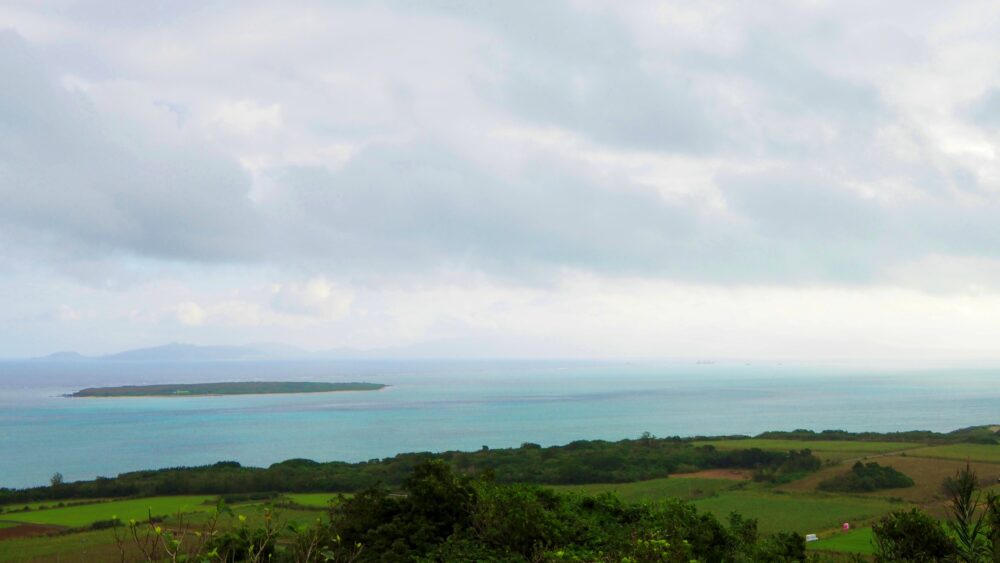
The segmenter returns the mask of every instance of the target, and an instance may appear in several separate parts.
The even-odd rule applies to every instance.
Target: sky
[[[175,1],[3,0],[0,14],[0,357],[24,357],[65,350],[99,354],[175,341],[202,344],[284,343],[309,349],[399,350],[441,356],[826,360],[931,362],[1000,361],[1000,6],[996,2],[832,1],[757,2]]]

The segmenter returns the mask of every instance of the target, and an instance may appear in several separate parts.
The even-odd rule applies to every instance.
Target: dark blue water
[[[767,430],[806,428],[886,431],[920,429],[944,431],[972,425],[1000,422],[1000,372],[988,370],[891,371],[836,367],[723,364],[709,365],[636,363],[602,364],[574,362],[231,362],[158,364],[99,362],[84,363],[0,362],[0,486],[15,487],[44,484],[56,470],[70,480],[116,475],[124,471],[235,460],[245,464],[264,465],[292,457],[354,461],[390,456],[402,452],[515,446],[527,441],[548,445],[581,439],[638,437],[645,430],[659,436],[682,435],[754,434]],[[176,382],[260,380],[375,381],[392,387],[376,392],[228,397],[72,399],[60,396],[87,386]]]

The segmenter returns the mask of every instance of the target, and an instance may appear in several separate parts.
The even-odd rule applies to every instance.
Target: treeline
[[[398,488],[414,467],[432,460],[440,460],[464,475],[486,475],[500,483],[568,484],[629,482],[662,477],[675,473],[720,468],[754,469],[759,479],[779,480],[784,476],[817,470],[821,461],[808,450],[779,452],[751,448],[722,451],[710,446],[696,446],[682,439],[645,437],[618,441],[578,441],[562,446],[544,447],[528,442],[517,448],[480,450],[473,452],[409,453],[383,459],[357,463],[333,462],[323,463],[302,459],[287,460],[266,468],[244,467],[235,462],[220,462],[209,466],[173,468],[125,473],[115,478],[104,478],[20,490],[0,489],[0,504],[52,500],[183,494],[232,494],[266,492],[354,492],[379,484]]]
[[[693,505],[677,500],[637,505],[626,504],[611,494],[593,497],[559,493],[533,485],[498,484],[485,475],[475,478],[457,473],[441,459],[417,465],[401,484],[402,494],[394,494],[381,487],[368,489],[331,507],[329,519],[307,527],[293,527],[290,536],[276,528],[281,515],[267,518],[259,529],[245,525],[224,533],[196,530],[162,532],[151,524],[128,523],[126,532],[116,531],[124,561],[133,550],[140,549],[144,560],[163,560],[181,554],[186,561],[203,560],[207,554],[220,561],[326,562],[449,562],[453,561],[514,562],[760,562],[805,561],[804,537],[793,532],[766,536],[759,535],[756,521],[732,514],[726,526],[709,513],[699,513]]]
[[[986,444],[1000,444],[1000,431],[992,430],[992,426],[974,426],[956,430],[946,433],[941,433],[929,431],[908,431],[883,433],[873,432],[850,432],[842,430],[824,430],[819,432],[803,429],[799,429],[792,431],[771,431],[758,434],[755,438],[798,440],[859,441],[904,442],[917,442],[931,444],[971,443]]]

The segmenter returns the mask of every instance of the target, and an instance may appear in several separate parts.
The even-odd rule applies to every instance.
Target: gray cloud
[[[1000,128],[1000,88],[995,88],[988,91],[977,100],[966,108],[964,112],[966,118],[976,125],[995,129]]]
[[[248,174],[232,158],[196,144],[183,145],[172,139],[159,138],[132,123],[114,121],[94,110],[84,95],[67,92],[41,71],[41,65],[21,38],[9,31],[0,33],[0,72],[5,78],[5,86],[0,92],[0,170],[0,227],[7,236],[29,245],[46,240],[69,253],[115,252],[121,251],[154,258],[206,260],[246,259],[256,254],[260,225],[247,195],[250,186]]]
[[[11,86],[0,92],[0,225],[1,245],[24,244],[74,253],[202,262],[242,260],[261,265],[376,275],[470,269],[498,276],[544,275],[564,268],[729,283],[870,282],[888,267],[933,253],[995,257],[999,247],[992,223],[998,205],[988,172],[940,148],[947,144],[906,116],[906,102],[887,95],[880,69],[926,65],[932,48],[876,16],[858,26],[850,8],[826,11],[782,10],[760,15],[730,5],[699,39],[672,38],[667,47],[641,41],[633,23],[613,9],[581,9],[569,3],[384,3],[376,10],[359,3],[305,4],[318,23],[339,23],[338,33],[323,33],[324,25],[303,25],[293,6],[263,3],[278,30],[304,33],[244,40],[248,25],[234,4],[218,3],[190,18],[175,8],[149,15],[104,4],[87,15],[109,39],[78,41],[86,57],[66,57],[74,40],[46,44],[39,59],[13,32],[1,36],[0,68]],[[164,130],[93,106],[89,93],[66,90],[50,74],[68,69],[99,83],[112,78],[144,84],[135,101],[163,114]],[[659,172],[657,182],[688,195],[665,197],[627,171],[606,172],[588,162],[588,150],[622,163],[638,155],[683,159],[712,169],[710,187],[687,191],[683,173]],[[519,128],[565,133],[576,144],[563,152],[495,140],[496,130]],[[218,125],[220,105],[275,111],[267,132]],[[148,37],[149,65],[128,30],[137,27],[167,30],[163,46]],[[325,161],[326,149],[343,142],[357,152],[346,163]],[[987,92],[968,114],[989,124],[994,96]],[[713,42],[713,25],[733,36],[724,50]],[[898,128],[908,155],[882,134]],[[906,197],[878,193],[888,184],[900,186]],[[255,201],[247,197],[255,181],[266,188]],[[871,47],[871,62],[853,52],[858,45]]]
[[[300,249],[315,259],[328,260],[347,269],[431,270],[443,267],[464,267],[506,274],[554,266],[619,270],[660,269],[660,255],[674,257],[695,226],[690,207],[666,202],[656,195],[629,185],[601,185],[570,171],[539,165],[515,177],[497,177],[442,146],[430,142],[369,148],[336,173],[321,167],[288,168],[275,178],[282,187],[266,205],[282,239],[281,248]]]
[[[721,116],[715,114],[717,102],[706,92],[698,92],[688,69],[680,65],[643,69],[644,58],[623,26],[605,13],[581,13],[559,3],[535,3],[525,14],[521,6],[507,5],[488,14],[477,13],[495,26],[510,52],[501,63],[501,80],[486,96],[493,96],[521,117],[535,123],[558,126],[578,131],[599,142],[621,147],[688,152],[701,152],[711,149],[724,137]]]

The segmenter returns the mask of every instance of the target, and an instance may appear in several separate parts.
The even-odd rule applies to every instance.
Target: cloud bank
[[[992,5],[797,3],[767,5],[666,3],[508,2],[492,4],[318,2],[170,3],[161,10],[138,10],[130,3],[12,3],[0,10],[10,28],[0,32],[0,194],[0,283],[9,295],[27,296],[0,319],[10,355],[38,346],[28,333],[49,335],[67,346],[107,351],[160,338],[217,341],[282,339],[291,329],[298,345],[398,345],[429,339],[494,338],[498,354],[516,354],[526,327],[504,321],[504,310],[535,319],[567,344],[552,353],[670,355],[684,349],[683,330],[665,335],[625,305],[600,312],[608,323],[627,324],[635,347],[586,330],[553,302],[573,294],[575,307],[638,291],[652,304],[659,296],[710,295],[736,312],[757,298],[777,300],[790,322],[806,313],[792,305],[803,301],[821,311],[832,294],[859,320],[851,347],[816,323],[805,356],[922,350],[932,330],[911,334],[876,328],[865,314],[883,291],[905,296],[917,311],[952,302],[947,322],[960,326],[969,298],[986,300],[949,350],[963,354],[991,324],[981,317],[1000,291],[1000,169],[995,155],[1000,137],[999,43],[988,25]],[[741,338],[761,338],[760,354],[799,353],[774,330],[755,333],[751,321],[743,332],[699,345],[697,353],[727,354]],[[727,322],[693,310],[678,322],[691,333]],[[416,295],[454,294],[432,310]],[[110,336],[105,343],[87,335],[102,327]],[[751,308],[759,327],[767,313]]]

